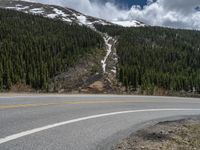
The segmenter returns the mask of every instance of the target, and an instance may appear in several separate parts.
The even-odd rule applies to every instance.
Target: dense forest
[[[78,60],[98,49],[102,48],[104,44],[103,38],[97,33],[86,27],[77,25],[69,25],[58,20],[54,20],[34,15],[26,14],[11,10],[0,9],[0,90],[9,88],[18,83],[29,85],[33,88],[38,89],[48,90],[48,84],[52,78],[59,74],[68,70],[68,68],[74,66]],[[134,91],[148,91],[150,95],[155,88],[161,88],[166,90],[177,91],[195,92],[200,93],[200,31],[174,29],[154,27],[125,28],[118,26],[107,26],[97,25],[95,26],[99,31],[118,37],[117,50],[119,61],[117,71],[118,80],[129,90]]]
[[[96,48],[103,48],[104,42],[101,36],[95,32],[83,26],[75,25],[68,25],[58,20],[53,20],[34,15],[27,14],[11,10],[0,9],[0,89],[9,89],[13,85],[19,83],[25,84],[30,86],[36,89],[47,89],[49,81],[56,75],[67,70],[67,69],[75,64],[77,60],[82,58],[86,53],[92,53]]]
[[[200,93],[200,32],[198,31],[185,30],[156,27],[125,28],[114,26],[111,29],[111,26],[103,26],[97,25],[96,27],[103,32],[106,32],[113,36],[118,36],[119,40],[118,39],[117,53],[119,57],[118,78],[127,88],[134,91],[139,89],[143,90],[147,90],[152,92],[156,88],[162,88],[166,90],[178,91],[195,92]]]

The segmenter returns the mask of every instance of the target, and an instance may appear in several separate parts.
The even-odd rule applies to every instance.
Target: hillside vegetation
[[[54,77],[67,71],[72,67],[76,65],[81,59],[85,60],[85,55],[92,54],[90,57],[98,55],[96,50],[104,48],[104,40],[100,34],[84,26],[66,24],[62,21],[45,18],[41,16],[32,15],[10,10],[0,9],[0,90],[9,90],[13,85],[20,84],[28,85],[37,90],[43,89],[47,91]],[[118,57],[117,76],[118,80],[125,86],[127,91],[132,91],[142,94],[154,94],[155,90],[172,91],[182,91],[200,94],[200,31],[183,30],[155,27],[123,28],[124,27],[109,25],[111,26],[95,25],[96,29],[117,38],[118,40],[116,49]]]
[[[38,89],[42,89],[47,90],[49,81],[56,75],[67,70],[68,68],[72,66],[87,53],[92,53],[96,49],[103,48],[104,42],[101,36],[95,32],[83,26],[75,25],[68,25],[58,20],[53,20],[33,15],[23,13],[11,10],[0,9],[0,89],[9,89],[13,85],[19,83],[29,85],[33,88]]]
[[[119,57],[118,72],[118,79],[126,86],[127,90],[135,91],[139,90],[148,94],[153,94],[154,90],[158,88],[170,91],[180,91],[193,92],[200,93],[200,32],[198,31],[183,30],[163,28],[158,27],[124,28],[119,27],[115,26],[97,26],[96,27],[103,32],[106,32],[113,36],[118,36],[119,40],[118,39],[117,53]]]

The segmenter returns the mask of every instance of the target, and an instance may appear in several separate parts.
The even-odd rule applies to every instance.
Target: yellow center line
[[[21,108],[32,107],[43,106],[56,105],[54,102],[54,104],[52,103],[46,103],[42,104],[23,104],[9,105],[0,105],[0,109],[6,109],[17,108]]]
[[[183,103],[196,104],[200,104],[200,102],[178,101],[180,102],[175,101],[177,102],[169,101],[171,102],[163,101],[146,101],[142,100],[144,101],[139,100],[141,101],[138,101],[134,100],[136,101],[130,100],[131,101],[124,100],[122,101],[72,101],[56,103],[46,103],[30,104],[24,104],[8,105],[0,105],[0,110],[2,109],[6,109],[23,108],[35,107],[46,106],[62,105],[66,105],[69,104],[67,105],[73,104],[71,105],[80,104],[99,104],[114,103],[112,104],[119,103]]]
[[[73,101],[75,102],[69,101],[71,102],[67,102],[53,103],[46,103],[30,104],[24,104],[8,105],[0,105],[0,109],[6,109],[19,108],[34,107],[45,106],[56,105],[71,104],[98,104],[113,103],[133,103],[133,101]]]

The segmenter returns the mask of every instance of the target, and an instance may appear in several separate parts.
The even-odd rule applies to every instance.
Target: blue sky
[[[117,0],[118,3],[122,3],[124,5],[128,5],[129,9],[132,5],[138,5],[142,6],[146,5],[147,0]]]
[[[101,3],[105,4],[107,2],[115,3],[117,5],[121,8],[129,8],[129,9],[134,5],[140,5],[142,8],[145,4],[146,6],[147,0],[89,0],[92,2]]]

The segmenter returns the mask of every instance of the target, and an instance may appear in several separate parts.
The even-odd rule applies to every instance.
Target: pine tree
[[[26,14],[12,10],[0,9],[0,16],[1,20],[0,27],[1,31],[0,38],[0,88],[4,88],[9,89],[13,85],[17,83],[21,83],[29,85],[36,89],[47,89],[49,81],[51,80],[58,74],[68,70],[68,68],[74,66],[79,59],[88,53],[92,53],[94,49],[102,48],[104,42],[101,36],[97,33],[86,27],[77,25],[68,25],[62,21],[49,19],[34,15]]]

